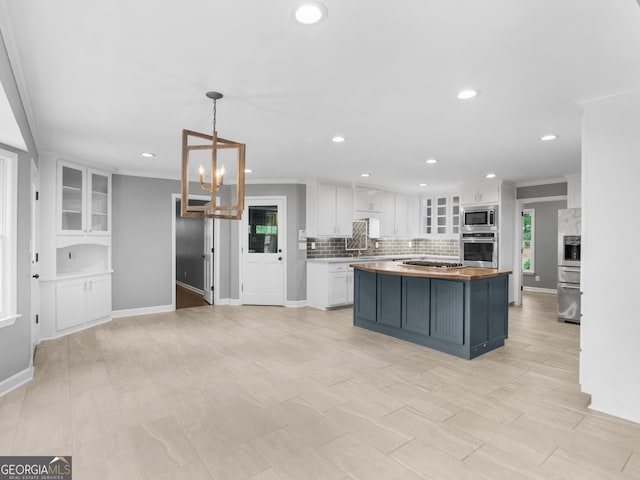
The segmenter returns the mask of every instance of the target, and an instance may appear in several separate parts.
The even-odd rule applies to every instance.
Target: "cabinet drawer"
[[[329,273],[342,272],[346,272],[348,268],[348,264],[339,264],[335,265],[329,265],[328,270]]]

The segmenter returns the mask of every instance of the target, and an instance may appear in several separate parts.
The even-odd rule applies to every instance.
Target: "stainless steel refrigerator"
[[[558,293],[557,297],[558,307],[558,320],[567,322],[580,323],[581,311],[580,269],[581,253],[581,209],[577,208],[563,209],[558,211]]]

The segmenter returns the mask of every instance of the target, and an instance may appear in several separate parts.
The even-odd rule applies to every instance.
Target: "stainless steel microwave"
[[[497,230],[498,220],[498,206],[485,206],[483,207],[465,207],[461,209],[462,219],[462,231],[488,231]]]

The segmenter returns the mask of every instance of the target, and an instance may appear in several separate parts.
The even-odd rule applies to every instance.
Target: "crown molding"
[[[574,100],[579,106],[583,107],[605,103],[612,100],[629,95],[635,95],[640,94],[640,86],[625,88],[608,91],[577,98]]]

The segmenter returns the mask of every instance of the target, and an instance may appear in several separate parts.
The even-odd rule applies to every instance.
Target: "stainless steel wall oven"
[[[464,232],[461,234],[460,247],[460,258],[463,265],[471,267],[498,268],[498,236],[497,232],[489,231],[490,232]]]

